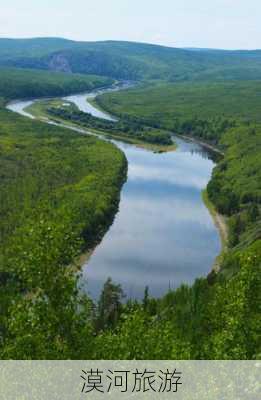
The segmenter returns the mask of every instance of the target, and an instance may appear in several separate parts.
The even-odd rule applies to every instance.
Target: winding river
[[[113,141],[125,154],[128,160],[128,178],[122,190],[119,210],[111,227],[86,264],[83,269],[84,286],[93,298],[97,298],[106,279],[110,277],[116,282],[121,284],[128,298],[142,299],[145,287],[149,286],[150,294],[157,297],[184,283],[191,283],[197,278],[208,274],[215,259],[221,248],[219,234],[209,213],[202,200],[201,193],[210,178],[214,163],[208,150],[197,144],[174,136],[178,146],[177,151],[158,154],[117,141]],[[83,111],[91,113],[100,118],[114,120],[113,117],[97,109],[87,101],[102,91],[95,92],[68,96],[63,100],[73,102]],[[9,104],[8,108],[23,115],[30,116],[24,109],[34,101],[19,101]]]

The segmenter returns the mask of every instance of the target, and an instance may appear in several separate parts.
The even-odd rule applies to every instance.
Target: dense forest
[[[260,96],[261,82],[241,81],[243,82],[178,84],[172,85],[168,84],[146,85],[122,92],[104,94],[96,99],[97,103],[105,109],[119,116],[138,119],[159,128],[165,128],[177,133],[201,139],[215,145],[226,154],[214,170],[212,178],[207,188],[209,197],[219,212],[229,217],[230,243],[232,247],[242,243],[246,244],[260,238],[261,230],[260,224],[261,180],[261,139]]]
[[[118,121],[112,121],[100,119],[71,107],[51,107],[47,108],[47,114],[53,117],[57,117],[80,125],[87,128],[93,128],[108,134],[121,136],[132,139],[157,145],[172,145],[173,141],[169,132],[147,126],[141,121],[131,119],[127,117],[122,118]]]
[[[261,254],[260,224],[261,176],[261,128],[259,110],[259,82],[198,83],[188,86],[184,84],[145,86],[122,93],[107,94],[97,99],[100,105],[120,116],[124,122],[182,133],[214,143],[224,154],[214,171],[207,188],[208,197],[220,213],[226,215],[229,228],[229,242],[219,261],[220,270],[211,272],[208,277],[196,280],[192,286],[183,285],[159,299],[150,298],[149,287],[145,289],[143,302],[124,301],[124,294],[120,286],[108,279],[96,304],[81,290],[77,256],[83,251],[90,250],[101,238],[112,221],[119,202],[119,192],[126,175],[126,159],[113,145],[85,135],[77,135],[65,129],[26,119],[3,109],[4,102],[15,97],[27,97],[33,71],[12,71],[18,75],[17,86],[2,85],[0,95],[3,99],[0,111],[0,170],[1,178],[0,233],[0,358],[6,359],[260,359],[260,276]],[[37,71],[38,76],[31,86],[37,97],[74,90],[73,75],[60,76]],[[73,121],[88,126],[99,122],[75,110],[71,113]],[[9,44],[20,61],[25,61],[27,41]],[[43,49],[36,46],[34,57],[49,57],[48,45]],[[0,42],[0,48],[10,64],[10,50]],[[86,82],[80,84],[82,77],[76,76],[76,85],[88,85],[93,78],[86,77]],[[58,51],[61,43],[59,39],[53,42],[52,51]],[[247,54],[239,52],[235,58],[247,58]],[[50,89],[48,93],[44,93],[49,78]],[[118,51],[125,45],[115,45]],[[105,81],[94,84],[104,86]],[[70,49],[71,43],[63,42]],[[140,55],[144,57],[145,46]],[[213,59],[218,56],[210,52]]]
[[[97,97],[96,102],[106,110],[120,117],[138,119],[158,128],[161,127],[177,133],[195,136],[212,143],[217,144],[225,130],[234,126],[238,120],[248,124],[250,121],[261,122],[260,109],[260,101],[261,81],[239,81],[241,82],[203,83],[180,83],[172,84],[168,83],[154,84],[144,84],[140,87],[117,93],[108,93]]]
[[[261,216],[260,212],[261,196],[261,134],[261,125],[253,124],[240,124],[236,127],[229,130],[222,136],[220,144],[225,150],[225,155],[214,170],[212,178],[207,187],[209,197],[216,207],[219,212],[228,216],[229,232],[229,245],[231,248],[238,247],[244,248],[256,240],[261,237]]]
[[[197,49],[182,49],[142,43],[136,43],[117,41],[91,42],[79,42],[57,38],[36,38],[34,39],[0,39],[0,65],[12,67],[42,69],[56,71],[91,74],[107,76],[118,79],[136,80],[151,79],[175,81],[214,80],[224,80],[261,79],[261,51],[232,51]]]
[[[0,336],[1,358],[8,348],[8,340],[23,351],[22,337],[13,343],[12,336],[15,331],[13,323],[23,323],[18,316],[12,319],[12,308],[19,310],[23,301],[28,312],[26,323],[30,324],[32,310],[27,302],[30,298],[36,307],[38,298],[58,312],[60,306],[56,301],[61,296],[68,299],[76,293],[76,286],[66,287],[70,275],[76,276],[77,266],[77,256],[84,252],[89,251],[99,242],[110,225],[118,208],[120,189],[126,177],[127,164],[123,153],[111,144],[86,135],[75,135],[71,131],[21,117],[1,107],[0,112],[0,158],[1,190],[0,213]],[[46,313],[49,322],[41,322],[57,330],[56,323],[50,314]],[[59,79],[56,83],[54,74],[53,81],[59,90],[60,83],[68,83]],[[39,305],[37,318],[40,322],[42,312]],[[27,93],[25,84],[25,93],[21,92],[22,98]],[[56,300],[50,295],[56,293]],[[44,80],[39,82],[44,88]],[[35,91],[40,86],[37,82]],[[90,76],[89,83],[93,82]],[[73,76],[68,82],[73,81]],[[65,324],[61,329],[66,329]]]
[[[50,73],[46,71],[27,70],[12,68],[0,68],[0,99],[11,100],[25,98],[29,98],[51,96],[59,96],[82,91],[90,91],[96,88],[104,87],[112,85],[113,80],[105,77],[80,75],[76,74],[74,76],[59,72],[55,73]]]

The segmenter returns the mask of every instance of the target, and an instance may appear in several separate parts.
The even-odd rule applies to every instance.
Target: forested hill
[[[105,284],[98,304],[93,304],[80,288],[78,277],[72,265],[76,255],[92,248],[102,238],[118,207],[120,188],[126,175],[126,160],[120,150],[110,144],[89,136],[75,134],[68,130],[21,117],[0,107],[0,190],[1,194],[0,211],[0,359],[236,359],[260,359],[260,262],[261,258],[260,231],[261,202],[260,171],[261,128],[259,115],[260,83],[252,82],[208,84],[156,84],[149,88],[147,84],[123,93],[105,95],[97,101],[118,114],[127,114],[131,122],[140,122],[141,117],[164,128],[192,135],[219,145],[226,155],[215,169],[207,190],[209,198],[220,212],[225,213],[229,227],[228,251],[221,257],[221,272],[196,281],[191,287],[183,285],[160,299],[151,298],[146,288],[142,304],[135,301],[122,303],[122,289],[108,280]],[[93,78],[35,70],[41,69],[70,72],[93,72],[111,77],[189,79],[230,77],[250,80],[261,75],[260,52],[237,52],[181,50],[124,42],[78,43],[57,39],[34,39],[30,40],[0,40],[0,63],[9,67],[7,72],[0,68],[0,99],[3,103],[12,98],[33,96],[33,89],[37,96],[61,94],[65,91],[77,91],[75,85],[89,86]],[[34,70],[9,70],[11,66],[30,67]]]
[[[98,97],[96,101],[102,108],[115,115],[142,120],[154,127],[198,138],[219,147],[225,153],[223,159],[218,164],[213,173],[212,178],[208,186],[208,193],[209,197],[219,211],[227,216],[229,231],[229,247],[246,247],[261,237],[261,184],[261,126],[260,105],[261,81],[255,81],[227,82],[212,83],[206,82],[144,85],[127,91],[115,93],[108,93]]]
[[[0,68],[0,101],[6,101],[21,98],[28,98],[50,96],[60,96],[76,92],[93,90],[93,89],[112,85],[113,81],[111,78],[91,75],[82,75],[78,74],[70,75],[59,72],[53,72],[51,75],[49,71],[42,71],[13,68]]]
[[[193,80],[252,79],[261,79],[261,51],[234,51],[194,49],[181,49],[141,43],[115,41],[95,42],[78,42],[56,38],[37,38],[33,39],[0,39],[0,65],[4,66],[50,70],[66,72],[96,74],[121,79],[139,80],[144,79],[164,79],[176,81]]]

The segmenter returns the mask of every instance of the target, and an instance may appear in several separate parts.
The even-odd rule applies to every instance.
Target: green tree
[[[111,278],[109,278],[105,283],[98,302],[96,326],[97,330],[112,329],[114,328],[119,320],[122,310],[122,306],[121,302],[124,297],[124,293],[120,285],[117,285],[113,283]]]

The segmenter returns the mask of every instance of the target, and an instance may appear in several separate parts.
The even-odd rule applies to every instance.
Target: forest
[[[96,88],[104,87],[112,85],[114,81],[112,79],[104,77],[80,75],[76,74],[72,76],[61,72],[48,73],[47,71],[29,70],[23,70],[15,68],[0,68],[0,99],[11,100],[19,99],[23,98],[28,99],[37,97],[56,96],[61,96],[82,91],[90,91]]]
[[[126,91],[118,93],[108,93],[97,97],[96,101],[99,106],[112,113],[120,117],[126,117],[139,119],[152,126],[164,128],[176,133],[199,137],[208,142],[217,144],[225,130],[234,126],[239,120],[245,123],[254,122],[261,123],[260,110],[260,97],[261,81],[233,81],[235,82],[189,83],[177,83],[173,84],[167,83],[156,84],[146,83],[137,88],[130,89]]]
[[[163,130],[152,128],[139,121],[126,117],[114,122],[114,121],[105,120],[95,117],[90,114],[73,109],[68,111],[68,107],[51,107],[46,110],[51,117],[57,117],[72,122],[76,123],[84,127],[97,129],[98,130],[110,134],[117,134],[117,135],[133,139],[134,138],[148,143],[162,145],[172,145],[173,141],[169,132]]]
[[[145,80],[166,80],[171,82],[197,81],[252,80],[261,80],[261,50],[245,51],[235,51],[196,49],[186,49],[141,43],[120,41],[80,42],[58,38],[8,39],[0,38],[0,65],[6,67],[29,68],[72,73],[90,74],[106,76],[116,79],[132,80],[136,81]]]
[[[216,145],[224,154],[214,171],[207,188],[208,197],[218,211],[226,216],[229,229],[228,250],[220,256],[220,271],[211,271],[207,277],[196,280],[192,286],[184,285],[158,299],[150,297],[149,288],[145,288],[143,302],[126,301],[121,287],[110,279],[106,281],[99,299],[96,303],[80,289],[81,274],[77,257],[84,251],[90,251],[101,239],[112,221],[118,206],[121,187],[126,177],[127,164],[124,155],[113,145],[85,135],[76,135],[69,130],[26,119],[4,109],[4,105],[9,99],[29,97],[27,89],[32,84],[31,96],[59,95],[83,85],[80,90],[87,90],[91,78],[87,76],[85,84],[78,75],[74,84],[74,75],[45,74],[37,71],[37,82],[32,81],[33,71],[12,72],[19,77],[13,87],[2,83],[1,95],[3,99],[0,111],[0,163],[1,185],[0,220],[0,359],[260,359],[260,342],[259,335],[261,242],[260,235],[261,128],[259,110],[259,82],[225,82],[217,84],[203,82],[188,86],[184,84],[148,86],[148,83],[126,92],[104,95],[97,100],[99,105],[121,117],[123,130],[125,121],[141,127],[150,126],[157,130],[165,129],[205,140]],[[74,110],[71,117],[89,126],[99,122]],[[0,76],[5,83],[10,77],[9,72]],[[106,84],[98,79],[94,85]]]
[[[84,252],[91,251],[100,240],[112,222],[118,207],[121,187],[126,178],[127,164],[124,154],[111,144],[86,135],[74,135],[71,131],[21,117],[1,107],[0,112],[0,154],[1,188],[0,217],[0,350],[2,359],[8,348],[7,341],[22,347],[23,338],[13,342],[13,323],[20,323],[18,315],[13,320],[11,311],[14,306],[17,312],[24,301],[29,313],[27,317],[29,325],[32,311],[27,302],[29,298],[36,306],[38,297],[48,306],[58,308],[55,313],[60,309],[57,300],[64,288],[64,295],[71,297],[76,291],[76,286],[68,285],[70,275],[77,276],[78,262],[76,258]],[[47,312],[48,325],[57,330],[57,324]],[[38,321],[43,317],[40,304],[39,305]],[[56,299],[49,297],[51,292],[56,292]],[[60,84],[59,79],[57,83],[58,89]],[[27,330],[26,336],[31,336]],[[60,329],[66,329],[65,325]]]
[[[220,213],[229,217],[230,245],[235,246],[241,243],[248,244],[259,238],[261,234],[260,217],[261,189],[260,185],[261,179],[261,139],[260,96],[261,82],[242,81],[238,82],[178,84],[156,84],[152,85],[145,84],[140,87],[117,93],[110,93],[99,96],[96,100],[99,105],[108,111],[119,116],[139,119],[154,126],[203,140],[218,147],[225,155],[214,170],[212,178],[207,187],[208,196]]]

